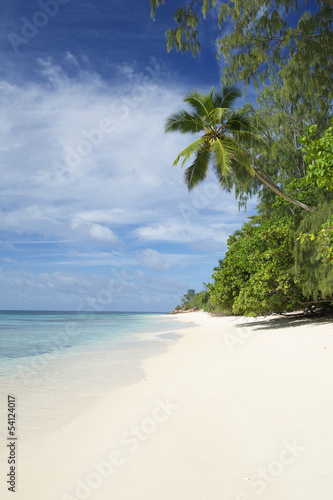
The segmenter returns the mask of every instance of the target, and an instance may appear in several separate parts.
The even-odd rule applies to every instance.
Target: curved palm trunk
[[[261,181],[268,187],[273,190],[276,194],[280,196],[294,205],[303,209],[309,212],[313,212],[313,208],[309,207],[309,206],[291,198],[285,194],[275,185],[266,180],[266,179],[253,168],[255,176]]]

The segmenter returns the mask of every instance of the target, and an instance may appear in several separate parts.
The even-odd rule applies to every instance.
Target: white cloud
[[[73,64],[74,66],[79,67],[79,64],[77,59],[73,54],[68,51],[67,50],[66,56],[65,54],[64,60]]]
[[[114,244],[119,242],[119,240],[115,234],[114,235],[113,231],[106,227],[99,224],[97,224],[92,223],[89,227],[89,233],[92,238],[97,240],[106,241]]]
[[[99,223],[103,223],[115,225],[132,224],[136,224],[156,217],[156,211],[147,209],[139,210],[123,208],[116,208],[112,209],[108,209],[94,210],[81,212],[76,215],[86,220]]]
[[[157,223],[139,227],[136,231],[137,235],[144,240],[153,241],[161,241],[179,243],[193,243],[197,242],[216,243],[226,243],[227,239],[230,234],[231,227],[226,224],[212,222],[212,217],[205,217],[203,216],[200,222],[195,223],[195,221],[178,219],[167,219],[161,223]]]
[[[3,82],[0,94],[2,145],[0,152],[0,167],[2,178],[2,192],[6,196],[7,206],[3,206],[7,223],[17,231],[29,231],[33,220],[47,223],[50,230],[56,225],[58,233],[68,232],[68,224],[63,224],[64,220],[77,215],[96,224],[141,224],[158,220],[167,211],[176,211],[181,203],[190,203],[198,194],[189,195],[183,182],[181,169],[170,167],[179,150],[188,142],[189,138],[176,134],[164,134],[163,127],[164,118],[174,110],[182,106],[183,88],[175,89],[168,81],[158,85],[150,75],[131,77],[129,86],[106,84],[96,73],[82,72],[75,78],[69,78],[61,67],[53,63],[51,59],[40,60],[44,82],[29,84],[23,87]],[[216,194],[214,199],[208,200],[204,208],[213,207],[217,200]],[[218,196],[222,202],[226,194],[219,191]]]
[[[135,213],[144,215],[155,202],[166,203],[186,193],[179,171],[170,169],[173,159],[185,138],[164,136],[163,121],[183,92],[175,95],[175,90],[167,86],[160,87],[151,79],[131,81],[131,87],[107,84],[93,73],[83,72],[76,78],[68,78],[62,68],[47,60],[39,60],[44,81],[40,84],[32,83],[21,86],[2,82],[0,95],[2,146],[0,153],[0,168],[2,179],[2,191],[8,201],[3,210],[16,221],[14,225],[21,227],[22,231],[29,230],[20,215],[27,211],[27,207],[35,206],[42,214],[56,206],[63,216],[67,217],[80,212],[108,211],[113,217],[120,213],[128,220]]]
[[[102,276],[91,273],[87,276],[79,273],[58,271],[51,273],[32,274],[23,271],[17,272],[5,272],[0,269],[0,293],[3,294],[2,306],[5,310],[14,301],[15,308],[36,308],[37,303],[39,309],[46,309],[55,308],[65,310],[94,310],[98,311],[119,310],[151,310],[158,305],[160,310],[166,310],[171,308],[186,284],[180,280],[169,278],[156,280],[155,278],[144,273],[127,273],[120,269],[118,272],[110,272]]]
[[[39,205],[36,204],[32,205],[28,204],[20,208],[9,210],[0,210],[0,228],[5,231],[12,233],[28,233],[33,232],[53,234],[57,232],[56,226],[63,223],[66,218],[66,216],[62,209],[42,203]]]
[[[14,263],[17,262],[10,257],[3,257],[2,260],[7,263]]]
[[[177,134],[163,134],[164,118],[184,105],[182,101],[186,89],[177,86],[163,74],[156,64],[140,75],[133,66],[123,65],[117,69],[114,82],[106,82],[96,73],[80,69],[80,61],[68,52],[59,65],[50,58],[38,60],[39,80],[23,84],[0,80],[0,144],[1,204],[0,226],[3,236],[3,268],[11,268],[11,273],[1,275],[6,290],[3,294],[2,307],[10,307],[9,299],[17,307],[43,304],[50,308],[74,307],[79,293],[92,297],[108,284],[96,272],[107,273],[110,268],[123,266],[133,271],[133,281],[116,304],[122,310],[127,299],[138,305],[141,300],[137,290],[142,289],[150,304],[159,299],[155,290],[159,287],[172,297],[185,285],[194,286],[185,277],[193,272],[194,279],[209,279],[194,271],[194,259],[197,270],[201,255],[192,259],[193,248],[212,253],[203,266],[208,274],[217,261],[216,252],[224,251],[226,238],[244,220],[244,215],[237,212],[237,205],[232,196],[217,189],[215,179],[208,178],[207,182],[189,194],[182,180],[183,173],[180,168],[170,168],[179,151],[185,147],[191,138]],[[170,279],[162,282],[154,273],[162,269]],[[141,264],[150,276],[140,276],[135,272]],[[8,248],[15,262],[8,262]],[[70,77],[65,71],[71,67]],[[27,269],[35,272],[26,275]]]
[[[82,236],[82,237],[86,237],[108,243],[113,246],[119,246],[121,243],[120,239],[115,235],[111,229],[105,226],[88,221],[78,216],[74,216],[71,223],[71,227],[74,231],[78,231]]]
[[[136,253],[136,257],[138,262],[144,266],[148,268],[153,269],[160,271],[164,271],[169,269],[170,265],[165,258],[165,257],[155,250],[151,249],[146,249]]]

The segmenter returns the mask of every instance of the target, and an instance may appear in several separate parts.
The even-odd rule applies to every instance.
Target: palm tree
[[[241,95],[237,87],[224,87],[221,92],[214,92],[212,87],[210,94],[201,94],[195,91],[188,93],[184,101],[192,107],[192,113],[184,110],[174,113],[166,120],[165,132],[171,132],[176,131],[193,134],[202,133],[202,135],[183,150],[174,161],[173,166],[178,164],[182,157],[181,167],[195,154],[194,162],[185,170],[184,179],[189,191],[205,179],[210,165],[217,177],[220,186],[226,190],[230,190],[235,183],[244,181],[248,175],[256,177],[277,194],[296,206],[311,212],[312,208],[296,200],[292,199],[282,192],[265,173],[261,174],[254,167],[251,152],[254,147],[263,146],[264,142],[256,134],[248,118],[240,111],[233,111],[233,105],[235,101]]]

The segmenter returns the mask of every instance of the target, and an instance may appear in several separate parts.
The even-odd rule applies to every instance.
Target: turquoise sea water
[[[168,316],[154,313],[74,312],[44,312],[18,311],[12,312],[0,311],[0,376],[13,375],[23,367],[38,363],[38,357],[41,361],[56,354],[61,355],[86,351],[115,350],[121,345],[124,350],[126,342],[131,347],[130,343],[136,334],[155,332],[165,332],[176,327],[175,323]],[[184,323],[177,323],[180,329]]]
[[[141,367],[141,359],[163,352],[173,340],[172,332],[190,325],[178,321],[175,317],[153,313],[67,312],[0,311],[0,398],[6,398],[9,393],[17,397],[21,440],[25,442],[57,429],[69,422],[86,406],[90,404],[104,393],[118,387],[135,383],[145,375]]]

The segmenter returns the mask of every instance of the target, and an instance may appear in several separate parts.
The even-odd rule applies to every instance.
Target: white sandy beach
[[[166,353],[143,360],[145,379],[129,386],[116,389],[102,397],[64,428],[18,449],[17,493],[7,492],[2,475],[0,498],[22,500],[134,500],[247,500],[259,498],[267,500],[332,500],[333,491],[333,324],[324,320],[261,318],[212,317],[205,313],[188,313],[176,318],[187,322],[192,320],[198,326],[180,331],[182,338],[171,345]],[[2,470],[7,469],[2,456]]]

